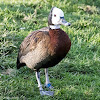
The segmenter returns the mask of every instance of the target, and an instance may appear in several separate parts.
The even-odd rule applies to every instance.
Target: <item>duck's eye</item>
[[[56,14],[54,14],[54,17],[56,17]]]

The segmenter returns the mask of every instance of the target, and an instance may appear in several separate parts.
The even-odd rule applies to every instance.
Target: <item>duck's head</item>
[[[60,27],[60,25],[68,26],[72,25],[64,19],[64,12],[60,9],[56,7],[53,7],[50,12],[48,19],[48,24],[51,29],[59,29]]]

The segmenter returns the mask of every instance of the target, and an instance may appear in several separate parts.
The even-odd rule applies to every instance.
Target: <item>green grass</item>
[[[46,0],[0,0],[0,100],[100,100],[100,0]],[[26,67],[24,67],[19,70],[16,69],[16,61],[18,50],[20,44],[27,35],[32,31],[39,29],[48,25],[47,22],[47,18],[50,10],[52,6],[56,6],[60,8],[64,11],[65,15],[65,19],[72,24],[70,27],[66,27],[62,26],[61,27],[69,36],[71,40],[72,44],[71,49],[66,58],[62,60],[59,64],[54,67],[49,69],[50,79],[51,82],[54,87],[55,95],[52,97],[44,96],[40,96],[34,71],[32,71]],[[45,82],[44,71],[42,68],[41,73],[41,79],[43,85]]]

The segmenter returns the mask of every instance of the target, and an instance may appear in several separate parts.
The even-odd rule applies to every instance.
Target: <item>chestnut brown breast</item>
[[[51,38],[50,45],[52,49],[52,51],[53,51],[55,55],[60,56],[62,56],[68,53],[69,50],[71,45],[71,42],[67,34],[61,29],[56,29],[54,30],[49,30],[50,38]]]
[[[71,45],[71,42],[67,34],[61,29],[57,29],[53,30],[49,30],[50,40],[50,46],[51,56],[52,54],[50,62],[47,62],[49,63],[45,66],[47,66],[47,65],[51,67],[59,63],[66,55],[70,49]]]
[[[52,30],[47,27],[48,28],[44,28],[37,31],[35,31],[30,34],[25,38],[20,47],[17,60],[17,68],[21,68],[20,67],[25,65],[26,63],[27,67],[28,67],[35,70],[39,70],[41,68],[45,68],[52,67],[57,64],[65,57],[69,50],[71,45],[71,42],[68,36],[63,30],[59,29]]]

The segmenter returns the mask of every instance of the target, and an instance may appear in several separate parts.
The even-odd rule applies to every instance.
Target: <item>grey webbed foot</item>
[[[54,91],[45,91],[41,90],[40,92],[41,96],[45,95],[49,96],[53,96],[54,95]]]

